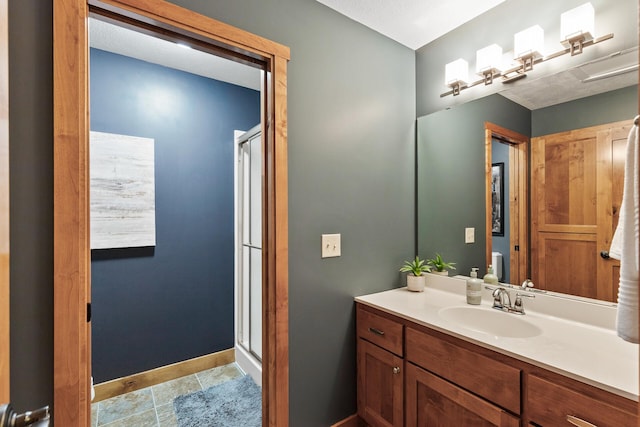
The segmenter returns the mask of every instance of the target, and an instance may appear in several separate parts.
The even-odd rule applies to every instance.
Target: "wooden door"
[[[358,415],[372,427],[403,427],[403,421],[403,359],[361,338],[358,341],[357,393],[358,397]]]
[[[475,395],[470,393],[435,375],[412,364],[407,363],[406,372],[406,427],[456,427],[460,426],[475,427],[515,427],[520,425],[519,418]]]
[[[538,137],[532,139],[531,222],[531,256],[532,278],[537,288],[610,301],[616,301],[619,275],[619,262],[606,257],[617,222],[622,196],[622,186],[624,163],[624,150],[631,122],[619,122]]]
[[[510,223],[509,221],[510,235],[510,251],[509,255],[510,271],[510,283],[518,285],[529,278],[528,265],[528,235],[527,231],[528,217],[527,203],[528,203],[527,180],[528,172],[527,156],[528,140],[525,140],[517,144],[511,144],[509,152],[509,196]]]

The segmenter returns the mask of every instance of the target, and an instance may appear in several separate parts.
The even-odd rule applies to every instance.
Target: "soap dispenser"
[[[470,275],[471,278],[466,281],[466,300],[468,304],[475,305],[479,305],[481,302],[482,291],[482,287],[483,281],[477,277],[478,268],[474,267],[471,272]]]
[[[489,265],[487,270],[487,274],[483,277],[485,283],[493,285],[498,285],[498,278],[494,273],[492,265]]]

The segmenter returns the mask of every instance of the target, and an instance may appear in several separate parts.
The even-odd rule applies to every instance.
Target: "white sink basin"
[[[516,338],[527,338],[540,335],[542,331],[540,328],[524,319],[519,315],[511,314],[487,308],[464,306],[442,308],[438,313],[440,317],[447,321],[467,329],[499,337]]]

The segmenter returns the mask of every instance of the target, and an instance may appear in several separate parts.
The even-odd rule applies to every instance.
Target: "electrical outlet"
[[[476,242],[475,241],[475,228],[471,227],[467,227],[466,229],[465,227],[465,243],[467,244]]]
[[[335,257],[341,256],[341,234],[322,234],[322,258]]]

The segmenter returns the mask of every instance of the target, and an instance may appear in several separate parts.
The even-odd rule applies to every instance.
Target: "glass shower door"
[[[239,205],[238,214],[240,223],[238,240],[240,244],[240,250],[238,274],[239,293],[238,322],[238,343],[260,361],[262,357],[262,171],[261,134],[258,128],[254,128],[240,139],[238,162],[238,195]]]

